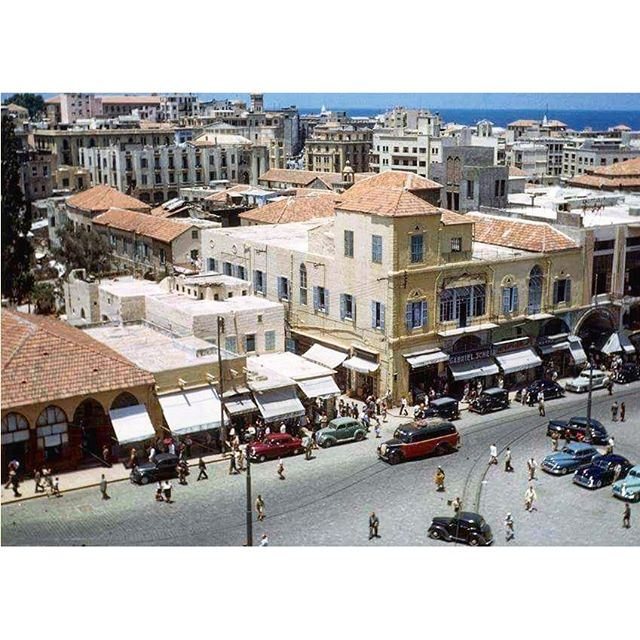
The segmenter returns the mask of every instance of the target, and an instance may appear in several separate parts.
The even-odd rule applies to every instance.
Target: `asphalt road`
[[[592,492],[572,485],[571,476],[558,478],[537,472],[538,510],[528,514],[522,500],[527,486],[526,459],[533,455],[539,463],[550,450],[550,441],[545,435],[546,419],[585,415],[586,396],[569,395],[564,399],[547,402],[547,418],[540,418],[536,409],[513,404],[510,409],[483,417],[466,413],[457,424],[464,442],[460,451],[440,458],[428,458],[391,467],[376,457],[377,440],[372,436],[360,443],[350,443],[318,451],[314,460],[307,461],[301,456],[285,459],[286,480],[278,480],[275,461],[252,465],[253,493],[264,496],[267,517],[261,524],[254,520],[254,544],[267,531],[271,545],[447,545],[427,538],[426,531],[433,516],[451,514],[447,500],[460,495],[465,509],[480,511],[494,530],[497,545],[505,544],[502,522],[507,510],[513,514],[517,538],[509,545],[640,545],[640,507],[632,504],[632,528],[624,531],[621,526],[623,503],[611,497],[610,487]],[[125,482],[111,484],[109,490],[112,500],[103,501],[97,488],[70,492],[59,498],[33,500],[2,506],[2,545],[242,545],[245,541],[245,475],[229,476],[226,463],[210,464],[208,481],[196,482],[193,470],[186,488],[174,483],[174,504],[155,503],[153,486],[139,487]],[[603,391],[594,392],[593,416],[603,421],[616,441],[616,451],[640,463],[640,383],[615,388],[614,398],[627,404],[627,423],[611,423],[609,410],[612,399]],[[515,473],[504,474],[502,464],[488,468],[489,446],[495,442],[500,451],[511,446]],[[368,514],[374,509],[380,518],[380,539],[368,541]],[[445,493],[436,493],[433,478],[437,465],[443,466],[447,476]],[[399,422],[395,418],[384,429],[384,437],[389,437]],[[25,493],[33,490],[29,481],[22,486]]]

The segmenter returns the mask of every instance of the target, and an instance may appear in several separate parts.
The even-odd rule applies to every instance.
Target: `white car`
[[[592,390],[604,388],[609,384],[610,379],[608,373],[598,369],[589,370],[591,369],[586,369],[579,374],[579,376],[569,381],[565,384],[565,388],[569,391],[578,393],[587,392],[589,388],[589,384],[590,374],[592,374]]]

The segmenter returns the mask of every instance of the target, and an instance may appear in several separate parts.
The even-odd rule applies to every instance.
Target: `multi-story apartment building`
[[[562,136],[567,130],[567,125],[560,121],[553,119],[549,120],[546,115],[540,120],[522,119],[512,122],[507,125],[507,134],[508,142],[512,143],[524,137],[526,138],[532,135],[537,136]]]
[[[306,140],[304,161],[305,169],[310,171],[327,172],[341,172],[343,168],[348,162],[355,172],[367,172],[369,168],[369,156],[372,146],[372,133],[370,129],[357,130],[351,125],[344,126],[334,122],[323,125],[318,125],[310,138]]]
[[[506,158],[508,165],[515,167],[521,170],[534,182],[541,182],[548,173],[548,150],[546,145],[538,142],[518,142],[507,146]]]
[[[395,107],[390,111],[385,113],[382,118],[384,128],[391,129],[406,129],[411,130],[422,129],[424,133],[433,137],[437,137],[441,135],[442,119],[438,113],[433,114],[427,110],[417,109],[408,109],[404,107]]]
[[[102,114],[102,104],[101,99],[93,94],[85,93],[65,93],[48,99],[45,103],[47,118],[51,124],[72,124],[81,119],[88,119]]]
[[[56,173],[57,167],[56,156],[46,151],[40,151],[31,148],[27,148],[19,151],[18,156],[20,164],[20,185],[26,200],[28,204],[39,199],[51,197],[56,186]]]
[[[578,176],[600,167],[606,167],[627,160],[640,157],[640,148],[622,144],[619,138],[596,138],[592,139],[572,139],[566,142],[563,149],[562,174],[567,177]]]
[[[157,95],[107,95],[101,97],[102,107],[102,115],[107,118],[116,118],[135,114],[142,120],[156,121],[161,119],[160,114],[161,97]]]
[[[194,94],[173,94],[169,95],[163,95],[159,97],[160,100],[158,108],[158,119],[165,121],[177,121],[194,117],[199,115],[200,111],[200,105],[198,97]]]
[[[554,319],[578,313],[585,306],[582,279],[583,252],[578,243],[547,224],[495,219],[481,214],[462,215],[436,207],[422,198],[420,190],[411,189],[415,174],[387,171],[351,186],[336,204],[334,218],[295,223],[204,231],[202,247],[203,259],[224,261],[241,268],[251,280],[255,294],[285,303],[291,342],[299,352],[318,344],[334,351],[348,375],[348,392],[359,396],[390,390],[395,400],[411,392],[418,395],[432,386],[457,395],[468,382],[492,384],[501,372],[508,387],[538,374],[542,359],[533,349],[534,340],[555,330]],[[577,340],[576,361],[584,361]]]
[[[586,172],[578,176],[567,179],[567,183],[574,186],[598,190],[626,192],[640,192],[640,158],[635,158],[603,167],[597,167]]]

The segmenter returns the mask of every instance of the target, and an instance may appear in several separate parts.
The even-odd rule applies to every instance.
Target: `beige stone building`
[[[554,319],[586,305],[582,279],[583,251],[577,242],[547,224],[512,220],[504,221],[479,214],[461,215],[440,208],[428,201],[429,189],[422,189],[419,175],[389,171],[352,185],[335,206],[335,216],[302,222],[206,231],[203,235],[203,259],[214,259],[240,266],[252,281],[255,293],[286,304],[289,336],[300,353],[319,343],[342,358],[340,383],[354,395],[391,392],[395,399],[412,392],[417,397],[432,385],[460,395],[465,384],[478,381],[492,385],[501,374],[510,387],[538,374],[545,356],[533,348],[555,329]],[[582,349],[576,344],[573,364],[583,361]]]
[[[372,148],[372,130],[368,129],[357,130],[352,126],[335,123],[328,123],[324,125],[318,125],[314,130],[312,136],[306,140],[304,162],[305,169],[311,171],[340,173],[348,162],[351,166],[354,172],[360,173],[369,171],[369,154]]]

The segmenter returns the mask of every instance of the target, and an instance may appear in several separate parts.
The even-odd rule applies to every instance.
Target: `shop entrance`
[[[78,406],[74,414],[72,427],[76,437],[79,441],[83,462],[100,462],[104,461],[103,452],[105,445],[110,452],[116,440],[109,416],[105,412],[101,404],[89,397]]]

